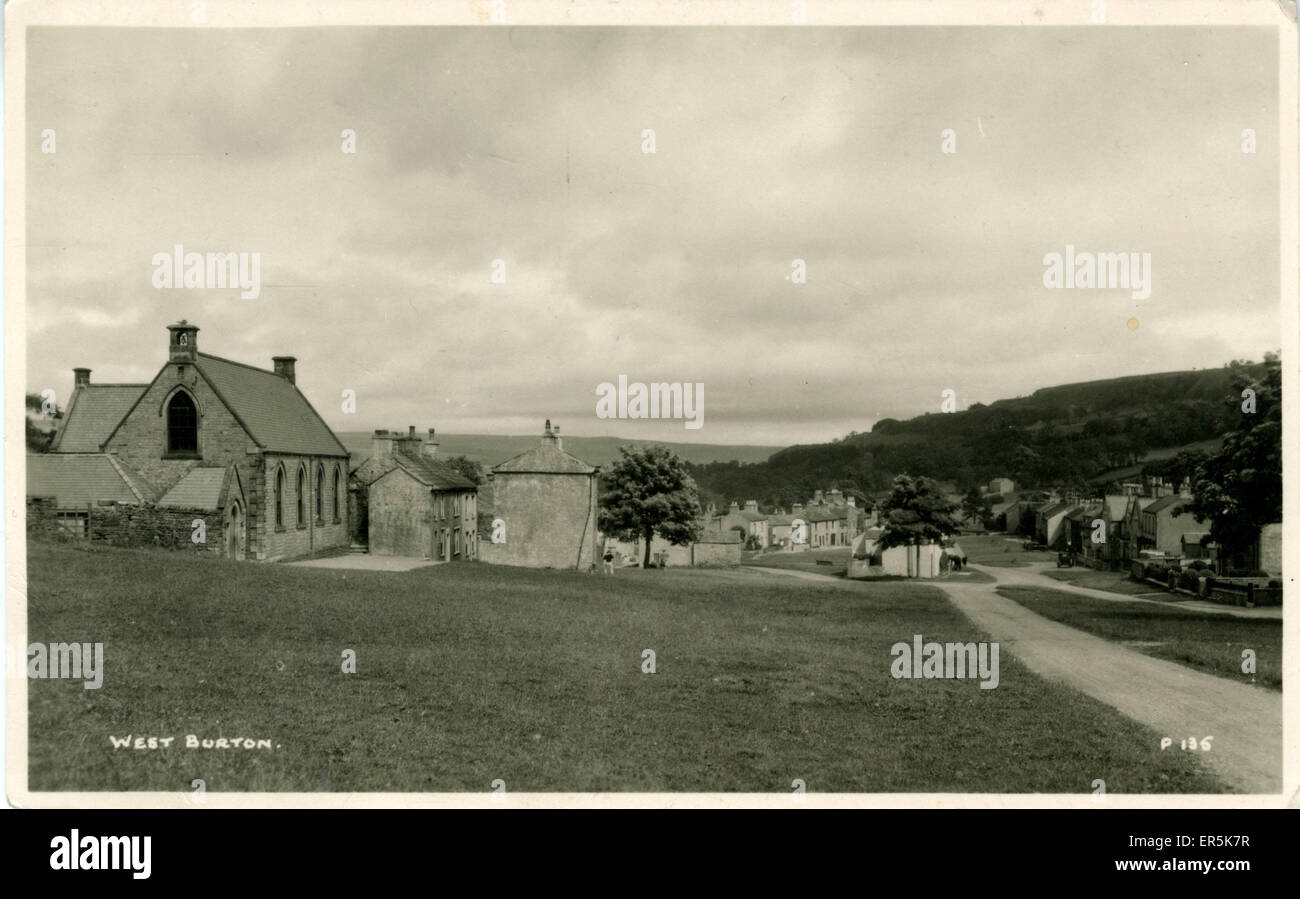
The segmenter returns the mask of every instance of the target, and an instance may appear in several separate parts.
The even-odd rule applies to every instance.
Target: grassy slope
[[[1282,628],[1280,620],[1250,619],[1164,607],[1142,602],[1120,603],[1094,599],[1049,589],[1022,587],[999,587],[999,593],[1050,619],[1104,638],[1128,643],[1132,648],[1152,656],[1184,664],[1205,672],[1245,683],[1255,683],[1280,691],[1282,680]],[[1242,674],[1241,669],[1243,649],[1254,649],[1258,671],[1253,675]]]
[[[746,570],[621,570],[614,578],[460,563],[404,573],[349,572],[219,561],[168,553],[36,545],[29,547],[29,640],[99,640],[106,644],[105,686],[92,692],[71,681],[29,681],[31,788],[188,790],[192,779],[203,778],[209,790],[486,791],[497,777],[511,790],[594,790],[787,791],[798,777],[813,791],[1088,792],[1093,778],[1104,778],[1109,791],[1219,791],[1221,787],[1190,754],[1159,753],[1157,735],[1079,693],[1040,680],[1004,651],[999,688],[981,691],[976,680],[893,680],[890,646],[919,632],[934,640],[986,640],[932,588],[914,584],[814,584]],[[270,737],[276,751],[112,750],[108,734]],[[657,652],[657,674],[642,674],[641,653],[649,647]],[[340,673],[341,652],[357,652],[357,674]]]

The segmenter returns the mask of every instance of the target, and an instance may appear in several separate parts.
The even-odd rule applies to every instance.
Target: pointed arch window
[[[278,529],[283,529],[284,525],[284,505],[285,473],[282,467],[277,470],[275,488],[275,524]]]
[[[315,508],[315,514],[317,523],[324,523],[324,504],[325,472],[322,464],[318,463],[316,475]]]
[[[299,466],[297,474],[296,507],[297,516],[296,521],[299,527],[305,526],[305,506],[306,474],[304,468]]]
[[[168,403],[166,415],[167,431],[167,454],[198,454],[198,409],[193,399],[186,391],[182,390],[175,393]]]
[[[332,511],[333,521],[337,523],[340,519],[340,496],[342,488],[342,469],[336,467],[333,480]]]

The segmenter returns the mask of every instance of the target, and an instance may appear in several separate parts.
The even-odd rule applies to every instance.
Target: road
[[[963,582],[954,577],[925,582],[944,591],[965,615],[1040,676],[1069,685],[1109,705],[1174,742],[1165,752],[1182,752],[1180,742],[1189,737],[1213,737],[1209,752],[1198,752],[1203,763],[1232,790],[1257,794],[1280,794],[1282,787],[1282,700],[1281,693],[1201,672],[1175,663],[1147,656],[1127,647],[1050,620],[996,593],[997,585],[1045,587],[1117,602],[1153,602],[1065,584],[1046,577],[1039,569],[974,566],[969,567],[997,578],[998,584]],[[806,580],[830,580],[827,576],[806,572],[774,571]],[[1238,614],[1257,610],[1231,609]]]

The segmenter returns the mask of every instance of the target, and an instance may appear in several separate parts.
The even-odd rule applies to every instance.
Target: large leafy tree
[[[882,506],[884,517],[881,545],[886,548],[915,542],[926,543],[936,542],[943,536],[956,532],[959,526],[955,517],[956,505],[948,501],[935,481],[929,478],[900,475],[894,479],[890,493]]]
[[[649,566],[651,540],[655,534],[675,545],[685,545],[699,538],[701,509],[696,484],[683,461],[665,446],[623,446],[619,448],[621,456],[603,475],[598,523],[603,532],[628,540],[642,539],[644,546],[643,566]]]
[[[1281,415],[1282,411],[1281,368],[1278,355],[1265,354],[1264,370],[1257,375],[1246,366],[1236,366],[1238,374],[1230,402],[1237,411],[1236,428],[1225,437],[1221,450],[1203,461],[1196,468],[1192,486],[1193,500],[1183,506],[1200,521],[1211,520],[1211,536],[1228,556],[1245,550],[1255,542],[1263,525],[1281,521],[1282,505]],[[1247,390],[1253,392],[1253,412],[1250,395],[1242,395]]]

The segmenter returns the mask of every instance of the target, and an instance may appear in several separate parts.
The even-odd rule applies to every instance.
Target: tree
[[[1282,408],[1280,361],[1272,354],[1267,354],[1261,377],[1253,378],[1243,371],[1235,381],[1231,402],[1237,409],[1237,428],[1226,436],[1221,450],[1198,465],[1193,479],[1193,499],[1183,507],[1200,521],[1211,520],[1210,537],[1219,544],[1226,557],[1247,550],[1258,537],[1261,526],[1281,521],[1282,507],[1281,414]],[[1254,411],[1248,411],[1248,401],[1242,394],[1248,389],[1254,392]]]
[[[619,446],[621,456],[603,476],[600,502],[599,523],[601,530],[625,540],[642,539],[644,543],[643,567],[649,567],[652,537],[656,534],[675,545],[687,545],[701,536],[699,520],[701,512],[697,487],[684,462],[667,447],[653,446]]]
[[[476,461],[460,454],[460,456],[446,457],[445,462],[476,485],[481,485],[485,479],[482,466]]]
[[[29,414],[26,418],[25,430],[26,434],[26,448],[28,452],[37,453],[44,453],[49,452],[55,434],[55,430],[47,430],[38,426]],[[31,414],[44,414],[45,399],[41,395],[29,393],[25,395],[25,407]],[[50,418],[57,420],[63,418],[63,412],[56,407]]]
[[[989,497],[981,494],[977,487],[972,487],[962,499],[961,509],[968,522],[975,522],[984,527],[989,527],[992,517],[992,504]]]
[[[900,475],[894,479],[889,496],[882,505],[884,525],[880,543],[883,548],[909,544],[914,541],[924,543],[937,542],[942,536],[956,532],[959,526],[954,516],[957,507],[947,500],[934,480],[929,478]]]

